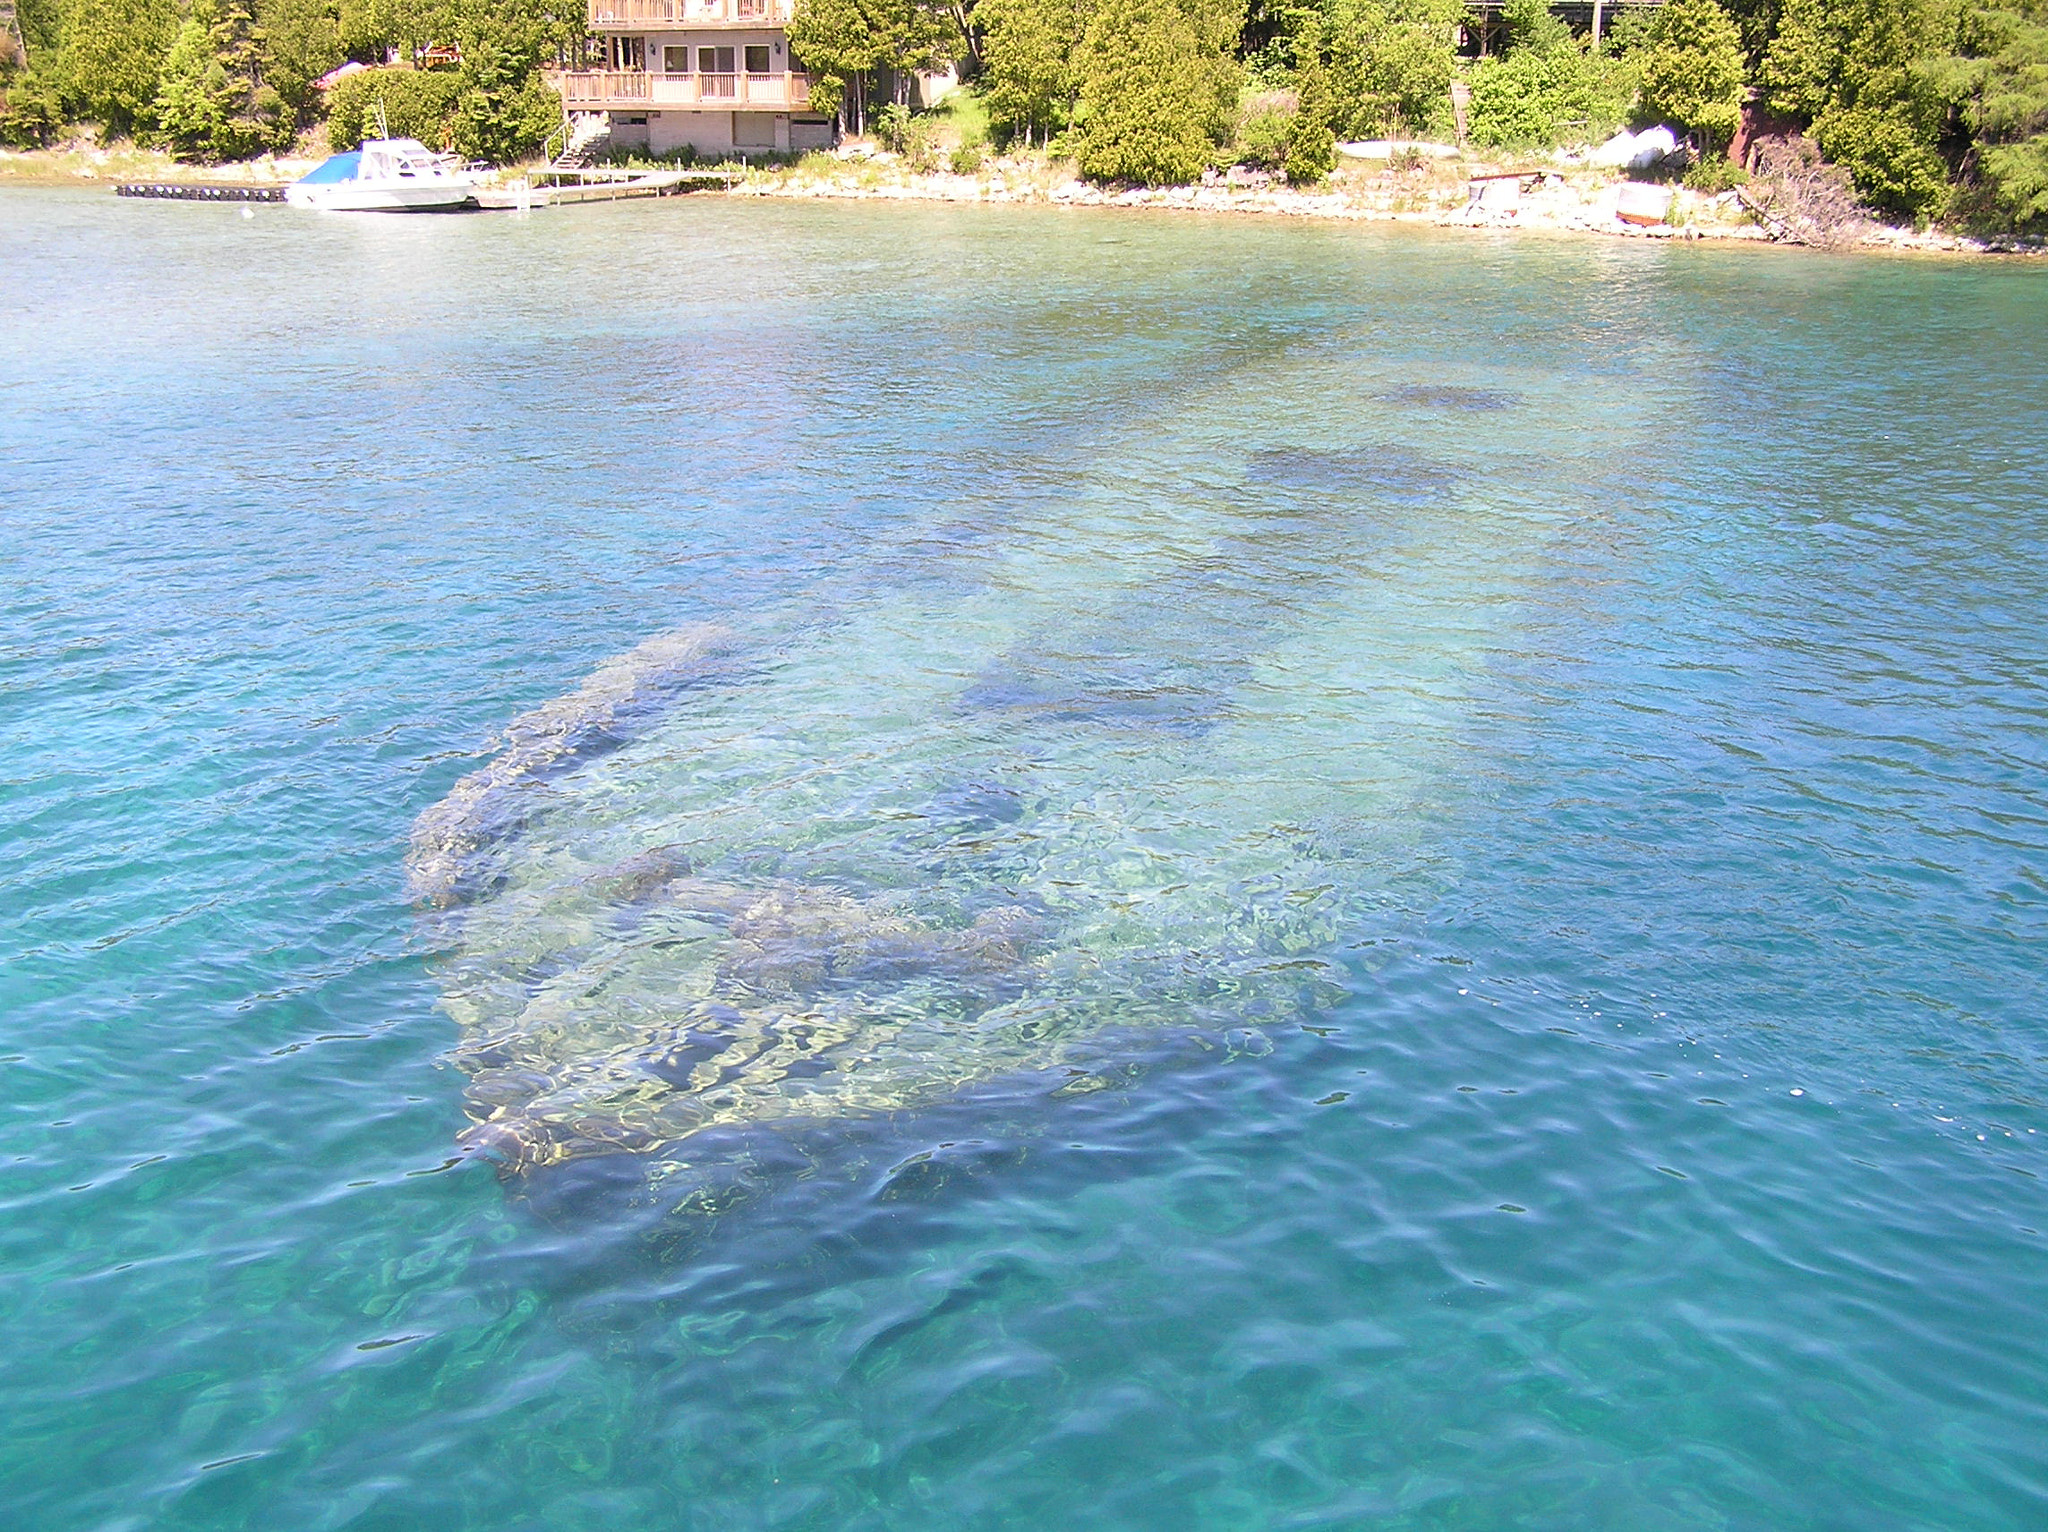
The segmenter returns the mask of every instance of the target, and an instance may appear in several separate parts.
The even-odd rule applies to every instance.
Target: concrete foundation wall
[[[733,151],[733,114],[730,110],[708,111],[667,110],[648,113],[649,152],[656,155],[670,154],[688,146],[700,156],[724,156]]]

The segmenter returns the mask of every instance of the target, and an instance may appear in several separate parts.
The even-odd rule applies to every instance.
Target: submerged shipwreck
[[[1162,709],[1156,688],[1075,680],[1003,686],[967,673],[929,695],[863,677],[864,710],[800,657],[755,655],[734,635],[707,626],[665,634],[599,667],[581,687],[514,720],[497,758],[461,780],[415,823],[407,864],[410,891],[440,951],[445,1006],[462,1030],[451,1058],[467,1076],[465,1145],[519,1171],[621,1151],[687,1163],[690,1137],[712,1128],[850,1117],[914,1108],[976,1084],[1014,1076],[1055,1095],[1099,1089],[1121,1039],[1176,1023],[1208,1032],[1299,1012],[1315,992],[1332,926],[1329,900],[1292,889],[1281,871],[1297,854],[1256,839],[1234,849],[1175,822],[1108,764],[1202,745],[1186,696]],[[1104,734],[1143,747],[1100,755]]]
[[[1322,1016],[1352,989],[1363,943],[1438,873],[1417,839],[1469,726],[1460,686],[1400,679],[1438,676],[1491,639],[1463,600],[1418,609],[1415,582],[1384,577],[1391,554],[1466,584],[1459,521],[1436,512],[1460,482],[1453,466],[1406,444],[1310,445],[1268,438],[1226,483],[1186,500],[1163,539],[1149,498],[1091,491],[974,555],[970,578],[875,586],[843,605],[806,597],[756,612],[746,633],[703,624],[653,636],[507,725],[497,756],[456,783],[415,822],[406,866],[466,1078],[464,1143],[518,1173],[602,1155],[644,1155],[657,1176],[719,1170],[746,1134],[885,1117],[958,1100],[1020,1102],[1095,1092],[1165,1054],[1265,1051],[1251,1031]],[[1513,397],[1434,380],[1420,393],[1383,379],[1367,407],[1385,421],[1514,408]]]

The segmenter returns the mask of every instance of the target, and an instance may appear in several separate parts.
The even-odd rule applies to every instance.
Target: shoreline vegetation
[[[732,194],[1144,206],[1797,243],[1997,252],[2035,249],[2048,233],[2048,0],[1611,0],[1585,7],[1561,0],[791,0],[752,0],[786,43],[811,115],[832,120],[836,151],[755,158]],[[589,142],[599,163],[682,169],[692,157],[633,161],[596,112],[573,120],[556,88],[565,72],[629,58],[597,0],[0,0],[0,176],[90,180],[264,177],[379,135],[413,138],[516,177]],[[1383,146],[1379,162],[1343,152],[1365,141]]]

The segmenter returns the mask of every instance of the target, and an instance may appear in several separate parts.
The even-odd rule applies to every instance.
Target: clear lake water
[[[2048,1522],[2048,269],[1991,262],[1879,259],[1133,213],[674,200],[489,217],[348,218],[10,189],[0,220],[0,1524],[27,1532],[85,1529],[849,1529],[1530,1529],[2025,1532]],[[489,795],[429,909],[414,824]],[[716,660],[655,674],[642,660],[670,635],[708,635]]]

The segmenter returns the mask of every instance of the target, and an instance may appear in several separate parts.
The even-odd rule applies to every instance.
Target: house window
[[[770,70],[770,48],[767,44],[746,45],[744,50],[746,71],[751,74],[767,74]]]
[[[698,48],[698,69],[701,74],[731,74],[734,70],[734,50],[730,47],[715,48],[711,47]]]
[[[663,71],[672,74],[687,74],[689,70],[689,48],[685,46],[665,46],[663,50]]]

